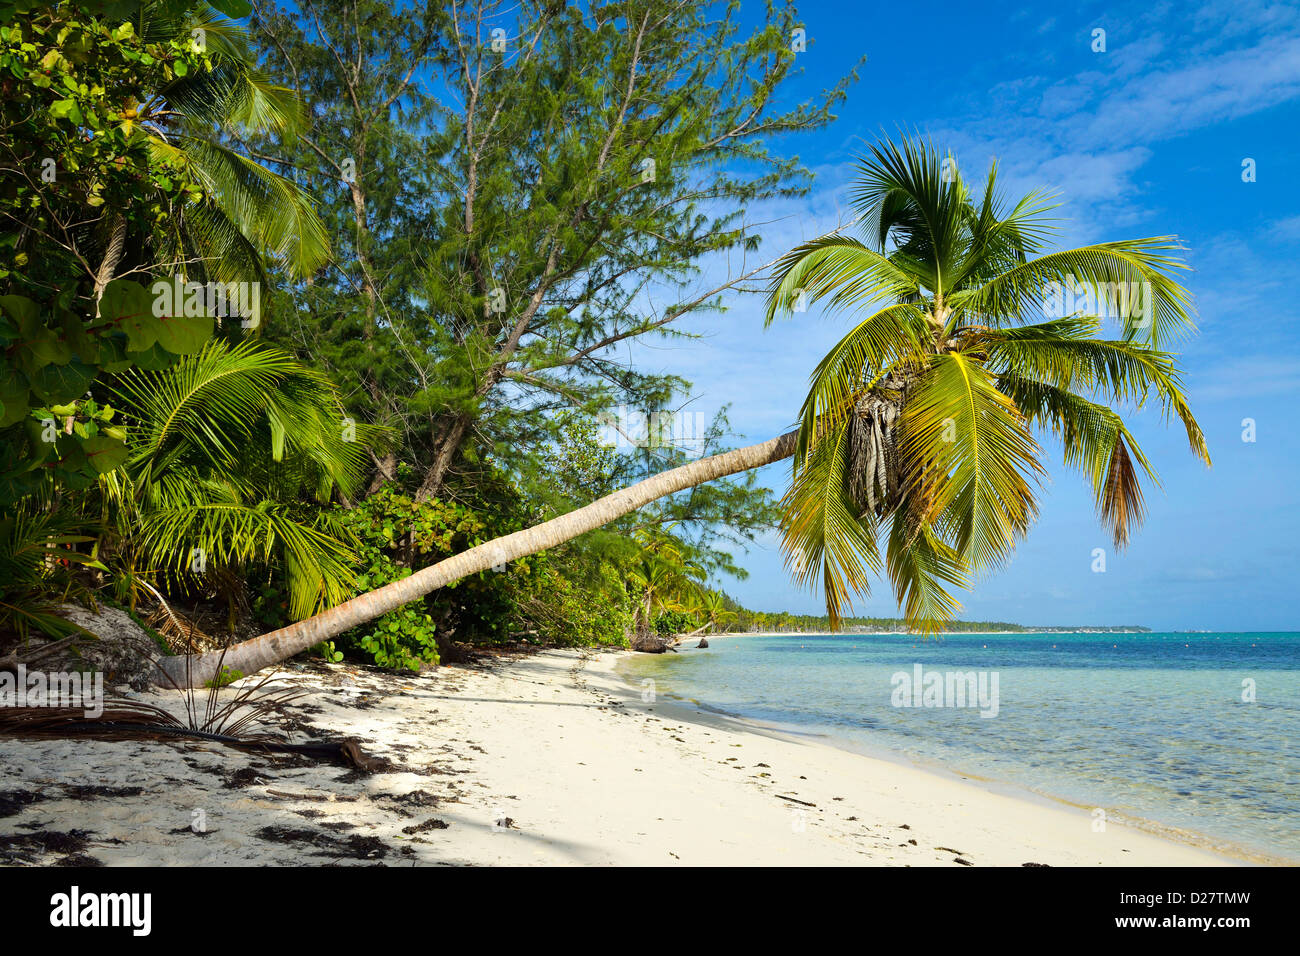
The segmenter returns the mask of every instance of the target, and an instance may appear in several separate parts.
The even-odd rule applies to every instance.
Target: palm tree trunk
[[[159,683],[183,687],[187,679],[195,687],[216,677],[218,665],[247,675],[279,662],[464,577],[554,547],[616,519],[662,497],[725,476],[747,471],[791,456],[795,452],[797,432],[791,432],[762,443],[705,458],[653,476],[557,518],[479,545],[302,621],[227,648],[223,661],[217,651],[191,657],[187,670],[187,656],[164,657],[159,662]]]

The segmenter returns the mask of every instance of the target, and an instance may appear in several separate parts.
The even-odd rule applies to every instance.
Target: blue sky
[[[1181,432],[1168,428],[1154,409],[1128,417],[1138,439],[1159,470],[1164,488],[1147,487],[1148,521],[1126,552],[1116,555],[1100,529],[1085,480],[1061,466],[1057,449],[1038,524],[1010,564],[965,595],[963,617],[1043,624],[1144,624],[1157,629],[1300,630],[1297,463],[1300,447],[1295,411],[1300,394],[1300,310],[1295,293],[1300,277],[1300,9],[1294,3],[1080,3],[1067,13],[1059,3],[1011,5],[996,13],[968,3],[801,4],[809,41],[797,95],[827,87],[865,54],[859,79],[830,129],[783,144],[818,174],[811,196],[755,212],[769,257],[833,227],[843,213],[852,160],[882,129],[917,128],[954,153],[966,175],[980,177],[995,156],[1009,192],[1045,186],[1060,192],[1061,245],[1176,233],[1186,245],[1201,333],[1182,347],[1185,382],[1215,463],[1209,470],[1190,455]],[[682,374],[696,382],[694,408],[708,413],[730,402],[732,424],[745,440],[763,440],[790,427],[813,366],[845,329],[845,317],[822,316],[817,308],[764,332],[758,297],[735,295],[726,314],[700,317],[685,327],[706,338],[633,347],[628,357],[640,364]],[[723,585],[748,607],[820,612],[819,597],[790,584],[773,534],[743,559],[751,577]],[[855,606],[864,615],[897,613],[886,581]],[[766,470],[768,486],[784,490],[788,464]],[[1092,572],[1093,548],[1106,548],[1107,572]],[[1242,420],[1256,421],[1256,442],[1242,441]],[[1093,29],[1106,30],[1106,52],[1093,52]],[[1242,182],[1242,162],[1255,160],[1256,182]]]

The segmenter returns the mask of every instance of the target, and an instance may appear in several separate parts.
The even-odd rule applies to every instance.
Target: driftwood
[[[648,632],[634,634],[630,642],[632,650],[645,653],[663,653],[669,650],[676,652],[677,637],[666,637],[653,632]]]
[[[70,648],[82,635],[73,635],[63,639],[35,646],[31,648],[15,650],[8,654],[0,657],[0,671],[16,671],[19,665],[30,668],[44,660],[55,656]]]

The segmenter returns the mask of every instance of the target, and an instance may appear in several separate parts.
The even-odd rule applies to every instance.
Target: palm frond
[[[204,187],[205,201],[214,204],[225,218],[258,250],[278,258],[295,278],[310,275],[326,261],[329,251],[329,242],[324,226],[315,212],[312,198],[295,183],[274,173],[254,160],[211,140],[186,135],[177,143],[168,143],[156,137],[150,143],[154,157],[183,171]],[[217,235],[210,241],[219,248],[230,244],[228,238]],[[207,220],[199,218],[195,223],[201,227]]]
[[[768,292],[765,326],[771,324],[780,312],[788,313],[798,306],[801,298],[810,303],[829,297],[829,306],[838,310],[860,307],[884,299],[908,300],[919,295],[919,282],[903,265],[849,237],[831,234],[800,245],[784,256],[775,266]]]
[[[978,362],[959,352],[933,356],[928,372],[913,391],[903,412],[900,447],[909,464],[909,496],[933,485],[934,504],[922,522],[930,524],[930,515],[941,515],[937,526],[948,531],[963,560],[975,571],[994,567],[1005,559],[1038,512],[1032,486],[1044,472],[1039,461],[1039,449],[1017,407],[998,388],[989,373]]]
[[[184,506],[147,511],[141,517],[140,534],[143,546],[159,565],[185,575],[197,551],[207,562],[234,567],[279,558],[284,561],[290,588],[290,613],[298,620],[345,600],[353,591],[356,582],[350,564],[354,555],[341,540],[298,518],[287,505],[264,502],[251,506],[229,503],[191,502]]]
[[[798,586],[815,586],[820,579],[832,625],[836,626],[854,593],[869,593],[870,574],[881,572],[882,564],[875,536],[875,516],[858,515],[844,485],[848,464],[849,421],[844,420],[824,430],[803,458],[783,502],[781,529],[785,562]]]
[[[1144,503],[1137,472],[1137,466],[1154,482],[1159,483],[1157,474],[1118,414],[1106,406],[1092,402],[1055,385],[1012,374],[1002,374],[998,380],[999,387],[1009,395],[1029,421],[1060,438],[1064,451],[1064,464],[1082,472],[1092,485],[1101,523],[1112,535],[1116,548],[1124,548],[1144,515]]]
[[[903,610],[909,627],[928,634],[941,630],[945,624],[953,620],[962,606],[950,592],[949,587],[968,588],[970,583],[961,555],[937,534],[930,524],[918,520],[910,508],[900,508],[892,518],[886,558],[888,575],[894,586],[896,599]]]
[[[1067,295],[1090,295],[1098,311],[1113,311],[1126,340],[1144,340],[1157,347],[1162,341],[1195,331],[1190,293],[1173,278],[1173,274],[1190,268],[1173,254],[1184,249],[1172,236],[1103,243],[1045,254],[1001,272],[979,286],[955,292],[949,303],[987,325],[1023,324],[1064,309]]]
[[[1159,400],[1165,415],[1176,414],[1183,425],[1191,450],[1208,465],[1210,459],[1204,435],[1192,413],[1183,390],[1174,355],[1143,343],[1125,340],[1104,340],[1091,337],[1099,331],[1100,321],[1092,316],[1072,316],[1034,325],[991,331],[983,337],[988,346],[988,366],[994,371],[1050,384],[1067,391],[1085,390],[1097,393],[1108,402],[1131,402],[1140,408],[1153,392]]]

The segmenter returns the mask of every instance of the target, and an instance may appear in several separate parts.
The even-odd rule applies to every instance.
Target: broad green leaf
[[[126,356],[130,364],[143,370],[156,371],[169,367],[175,361],[175,356],[156,342],[146,349],[139,351],[127,350]]]
[[[32,391],[43,401],[49,403],[59,403],[73,400],[84,394],[96,377],[97,371],[95,367],[86,365],[75,358],[63,365],[47,365],[40,369],[33,378],[31,383]]]
[[[129,450],[125,443],[115,438],[104,436],[95,436],[82,441],[81,446],[91,466],[100,474],[111,472],[121,466],[127,458]]]
[[[11,426],[23,420],[27,415],[29,404],[29,387],[21,372],[16,369],[0,370],[0,400],[3,404],[3,411],[0,411],[0,428]]]
[[[114,280],[105,287],[100,303],[100,318],[112,322],[128,336],[128,350],[136,352],[148,350],[157,340],[160,323],[153,313],[153,298],[147,290],[137,283],[126,280]]]
[[[49,116],[58,119],[66,118],[78,125],[83,124],[83,118],[77,103],[71,99],[64,99],[53,102],[49,108]]]
[[[184,355],[197,353],[212,337],[214,326],[214,319],[211,315],[192,316],[166,316],[159,320],[157,339],[159,345],[174,354]]]
[[[37,303],[23,296],[15,295],[0,296],[0,306],[8,316],[15,320],[21,333],[32,336],[40,325],[39,310]]]

